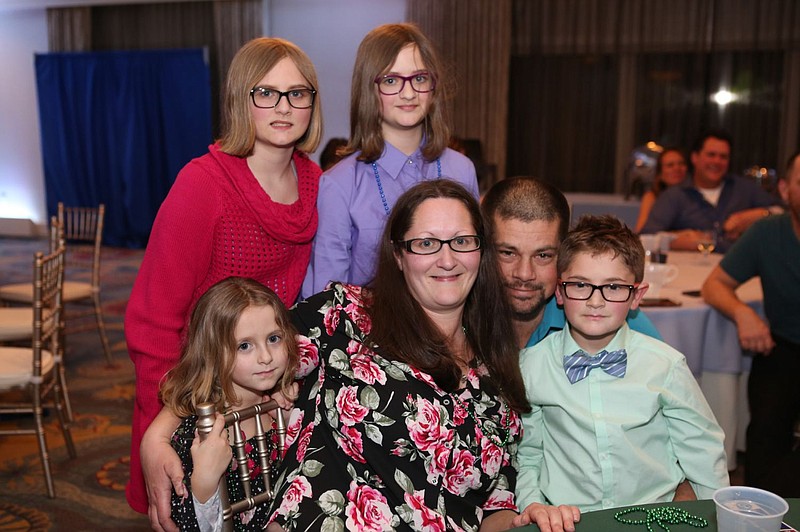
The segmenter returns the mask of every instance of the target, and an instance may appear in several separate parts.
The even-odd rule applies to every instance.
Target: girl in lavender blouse
[[[445,108],[448,84],[432,44],[416,26],[406,23],[381,25],[368,33],[359,46],[353,72],[350,117],[351,130],[349,142],[339,153],[346,157],[321,177],[318,200],[319,228],[314,241],[311,260],[301,293],[304,298],[323,290],[331,280],[361,285],[369,284],[374,275],[378,241],[393,205],[402,193],[420,181],[441,178],[450,178],[462,184],[477,198],[478,188],[474,165],[467,157],[446,147],[451,137]]]

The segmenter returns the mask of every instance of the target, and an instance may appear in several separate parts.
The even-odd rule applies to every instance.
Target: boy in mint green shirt
[[[637,308],[648,286],[644,281],[644,251],[638,237],[612,216],[584,216],[559,247],[557,263],[559,278],[555,296],[565,312],[568,326],[520,353],[520,364],[532,412],[523,416],[524,436],[519,449],[520,472],[517,484],[517,502],[521,509],[534,502],[576,506],[582,511],[673,500],[678,486],[687,479],[698,498],[710,498],[715,489],[729,485],[722,432],[687,365],[684,356],[665,343],[631,330],[625,322],[629,310]]]

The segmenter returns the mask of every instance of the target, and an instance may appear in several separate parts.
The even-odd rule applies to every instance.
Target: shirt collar
[[[693,176],[689,176],[678,184],[674,186],[686,189],[694,190],[700,193],[694,182]],[[733,174],[728,173],[724,176],[720,182],[720,185],[724,188],[725,185],[731,182],[734,178]]]
[[[563,310],[558,307],[555,296],[551,296],[543,310],[542,316],[542,320],[532,334],[525,347],[531,347],[536,344],[554,331],[563,329],[566,324],[566,319]]]
[[[393,179],[397,179],[405,165],[407,165],[410,159],[417,168],[417,172],[421,175],[421,171],[423,167],[423,159],[421,149],[418,147],[416,151],[410,155],[406,155],[388,142],[384,142],[384,149],[380,158],[376,162],[380,168],[381,175],[387,175]]]
[[[627,323],[623,323],[622,327],[618,330],[614,337],[600,350],[612,351],[629,347],[630,343],[629,338],[631,331]],[[561,337],[560,354],[563,356],[571,355],[581,348],[575,341],[570,333],[570,329],[569,324],[565,324]],[[597,353],[589,353],[589,355],[594,355]]]

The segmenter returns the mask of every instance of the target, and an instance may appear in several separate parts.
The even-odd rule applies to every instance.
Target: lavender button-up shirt
[[[356,152],[343,160],[321,176],[317,205],[319,216],[319,228],[314,240],[311,259],[301,292],[304,298],[320,291],[332,280],[362,285],[371,281],[375,272],[379,240],[388,216],[379,190],[372,164],[358,161]],[[383,154],[376,162],[387,207],[391,209],[401,194],[422,179],[432,180],[438,177],[437,161],[425,162],[419,149],[409,157],[387,142]],[[477,199],[479,195],[474,165],[467,157],[451,149],[446,149],[439,158],[442,178],[449,178],[464,185]]]

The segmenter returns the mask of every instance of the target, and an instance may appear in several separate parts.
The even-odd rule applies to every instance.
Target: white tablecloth
[[[688,296],[682,293],[689,290],[699,290],[707,276],[721,259],[721,255],[713,254],[705,258],[695,252],[669,252],[668,263],[677,265],[680,273],[675,280],[661,288],[660,296],[682,303],[676,307],[641,307],[658,329],[665,341],[685,355],[690,368],[699,381],[709,403],[726,435],[726,449],[730,470],[736,467],[736,450],[743,447],[737,444],[737,435],[741,426],[747,423],[746,409],[739,406],[747,400],[740,391],[741,375],[749,372],[751,353],[743,352],[739,344],[735,324],[703,301],[701,297]],[[762,293],[760,280],[756,278],[742,285],[737,291],[738,295],[758,312],[763,315]]]

